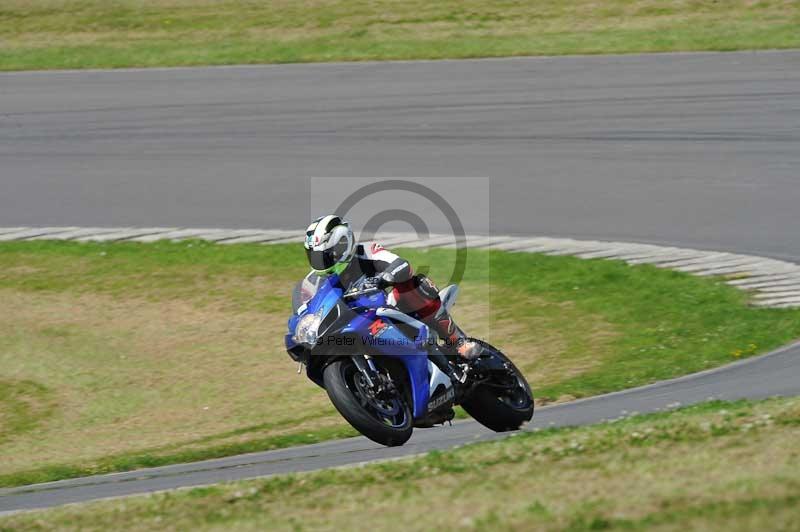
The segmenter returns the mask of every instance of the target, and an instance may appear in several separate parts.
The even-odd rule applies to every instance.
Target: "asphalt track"
[[[644,56],[299,66],[0,75],[0,225],[121,225],[298,227],[307,222],[306,176],[489,176],[492,180],[492,230],[505,233],[529,233],[649,242],[750,253],[797,260],[800,254],[797,208],[800,198],[800,51],[732,54],[672,54]],[[403,448],[385,449],[359,438],[304,447],[0,491],[0,511],[36,508],[86,500],[397,457],[495,437],[471,421],[420,432]],[[800,394],[800,346],[716,370],[643,388],[539,410],[534,426],[576,425],[707,400]]]
[[[646,242],[800,259],[797,213],[800,197],[800,51],[502,59],[467,61],[327,64],[193,69],[0,74],[0,226],[150,226],[299,228],[308,224],[307,178],[314,176],[483,176],[491,178],[491,229],[498,234],[533,234]],[[466,220],[468,232],[483,232]],[[458,189],[449,198],[458,202]]]

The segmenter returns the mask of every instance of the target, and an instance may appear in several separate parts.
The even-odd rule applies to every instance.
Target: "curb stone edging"
[[[584,259],[621,260],[631,265],[646,264],[700,276],[718,275],[727,277],[726,283],[754,295],[750,305],[765,308],[800,308],[800,265],[790,262],[750,255],[633,243],[580,240],[565,238],[467,235],[466,244],[472,248],[541,253],[549,255],[568,255]],[[244,243],[272,244],[301,242],[304,234],[291,230],[171,228],[159,227],[147,228],[121,227],[116,228],[70,227],[0,227],[0,242],[42,240],[109,242],[154,242],[160,240],[177,241],[199,239],[224,245]],[[455,247],[456,241],[452,235],[433,234],[422,240],[414,233],[380,233],[382,243],[393,246],[422,248]]]

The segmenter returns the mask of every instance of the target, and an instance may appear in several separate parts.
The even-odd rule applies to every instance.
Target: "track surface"
[[[302,227],[309,217],[304,180],[308,176],[491,176],[494,231],[660,242],[798,259],[797,206],[800,202],[800,52],[764,53],[676,55],[269,67],[0,75],[0,225],[119,225]],[[385,450],[361,438],[198,463],[0,491],[0,511],[30,508],[291,471],[301,471],[411,454],[495,436],[466,421],[451,428],[420,430],[407,446]],[[537,426],[581,424],[713,398],[730,399],[800,393],[800,347],[718,370],[636,390],[539,410]]]
[[[794,258],[800,255],[797,207],[800,203],[800,51],[785,52],[577,57],[406,63],[365,63],[106,72],[0,74],[0,225],[105,226],[304,227],[309,219],[306,178],[312,176],[489,176],[492,180],[492,230],[498,234],[515,233],[652,242]]]

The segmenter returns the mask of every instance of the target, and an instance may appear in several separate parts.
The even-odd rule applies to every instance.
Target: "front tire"
[[[325,388],[332,403],[349,424],[369,439],[385,446],[401,446],[411,437],[413,430],[412,412],[407,402],[402,396],[389,400],[380,400],[370,397],[362,376],[352,359],[344,358],[333,362],[326,367],[323,374]]]
[[[511,361],[508,357],[485,342],[481,342],[484,348],[484,354],[480,355],[496,357],[499,361],[507,366],[509,371],[507,378],[516,385],[507,389],[500,388],[490,380],[477,386],[461,404],[465,411],[477,421],[488,428],[497,432],[502,432],[518,430],[522,425],[532,419],[534,412],[534,401],[530,387],[522,373]]]

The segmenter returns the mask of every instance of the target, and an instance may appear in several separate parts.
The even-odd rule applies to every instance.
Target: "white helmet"
[[[348,222],[336,215],[328,215],[319,218],[310,224],[306,231],[306,235],[304,245],[310,266],[317,274],[339,274],[348,266],[355,253],[355,245],[353,233]]]

